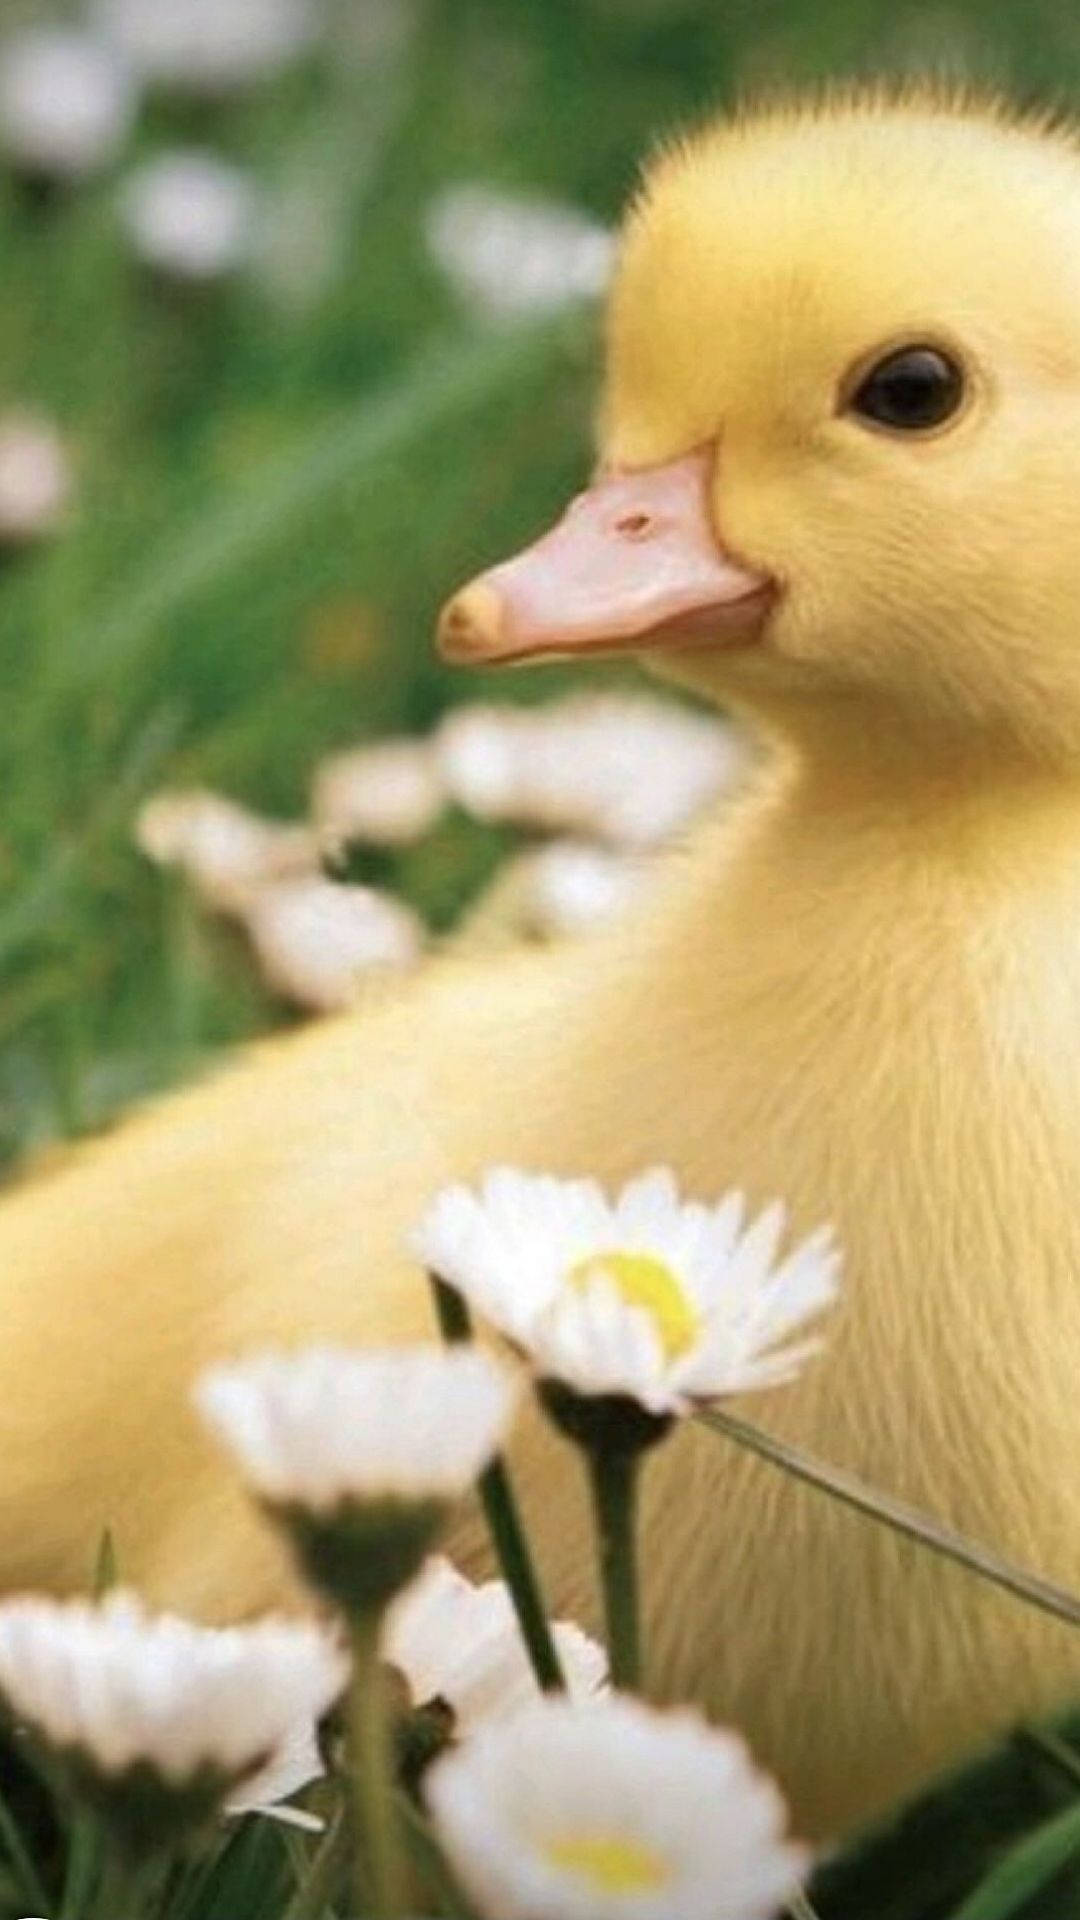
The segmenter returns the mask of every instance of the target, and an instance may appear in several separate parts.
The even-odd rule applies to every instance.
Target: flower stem
[[[537,1681],[543,1691],[557,1691],[566,1686],[515,1495],[502,1457],[495,1458],[478,1480],[480,1497],[502,1575],[509,1587],[520,1627]]]
[[[544,1692],[564,1689],[565,1681],[517,1500],[502,1456],[497,1456],[479,1477],[478,1491],[499,1566],[511,1595],[522,1635],[538,1685]],[[429,1276],[441,1335],[449,1345],[469,1340],[472,1330],[468,1308],[458,1292],[435,1275]]]
[[[96,1820],[81,1807],[76,1813],[71,1829],[65,1878],[59,1911],[60,1920],[79,1920],[87,1910],[95,1878],[100,1876],[101,1832]]]
[[[283,1916],[283,1920],[318,1920],[331,1900],[339,1882],[343,1878],[349,1837],[348,1823],[339,1811],[330,1825],[309,1863],[307,1873],[298,1886]]]
[[[391,1920],[403,1912],[402,1876],[393,1799],[393,1770],[392,1747],[379,1645],[380,1615],[375,1611],[352,1620],[353,1675],[348,1699],[349,1777],[352,1798],[356,1904],[359,1911],[367,1911],[366,1902],[372,1900],[371,1912],[380,1920]]]
[[[588,1450],[591,1491],[597,1528],[600,1573],[606,1621],[611,1680],[616,1689],[639,1690],[642,1671],[636,1545],[636,1502],[640,1453],[598,1445]]]
[[[147,1887],[146,1870],[133,1865],[112,1846],[106,1846],[99,1880],[96,1913],[98,1920],[124,1920],[138,1920],[144,1910]]]

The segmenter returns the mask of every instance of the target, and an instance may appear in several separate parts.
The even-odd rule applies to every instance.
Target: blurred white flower
[[[260,886],[247,903],[242,916],[263,974],[272,989],[290,1001],[320,1013],[345,1009],[357,998],[364,976],[381,970],[406,968],[416,964],[423,950],[425,931],[418,915],[402,902],[364,886],[341,884],[312,874]]]
[[[839,1260],[830,1229],[819,1229],[776,1264],[785,1225],[785,1209],[777,1202],[746,1224],[742,1194],[730,1193],[713,1206],[680,1200],[674,1177],[665,1169],[652,1170],[627,1184],[612,1202],[593,1180],[564,1181],[505,1168],[489,1172],[477,1193],[462,1184],[444,1188],[411,1238],[411,1248],[428,1269],[460,1291],[472,1306],[527,1353],[537,1371],[586,1395],[630,1395],[654,1415],[684,1412],[697,1403],[788,1381],[820,1341],[777,1345],[836,1296]]]
[[[325,1823],[317,1816],[286,1804],[293,1795],[325,1773],[318,1745],[316,1720],[308,1715],[296,1721],[267,1762],[227,1802],[224,1811],[230,1817],[257,1814],[312,1831],[321,1830]]]
[[[577,936],[607,925],[620,916],[640,895],[649,870],[643,861],[579,841],[559,840],[524,858],[524,912],[528,929],[544,937]]]
[[[174,149],[156,154],[136,168],[123,184],[119,201],[121,221],[134,252],[147,265],[163,275],[183,281],[206,282],[226,275],[249,261],[259,239],[260,202],[256,186],[242,170],[208,152],[192,149]]]
[[[14,409],[0,414],[0,545],[18,546],[54,533],[61,524],[72,495],[72,475],[64,440],[50,420],[30,412]]]
[[[91,16],[98,30],[120,49],[147,80],[174,90],[215,95],[256,82],[286,66],[309,45],[320,29],[323,8],[315,0],[92,0]]]
[[[271,1620],[229,1629],[208,1629],[169,1615],[150,1616],[135,1595],[114,1589],[99,1603],[21,1597],[0,1603],[0,1692],[13,1715],[59,1756],[75,1753],[100,1776],[118,1776],[143,1761],[167,1783],[181,1789],[205,1767],[219,1776],[223,1793],[256,1773],[279,1750],[297,1722],[314,1723],[343,1689],[347,1675],[343,1656],[322,1630],[312,1625]]]
[[[67,180],[82,179],[107,165],[121,148],[132,126],[137,104],[137,90],[127,64],[99,40],[77,31],[44,27],[25,31],[0,44],[0,146],[13,165],[32,174]]]
[[[440,1555],[429,1558],[416,1581],[394,1602],[385,1623],[382,1641],[383,1658],[401,1672],[417,1708],[440,1699],[453,1711],[455,1736],[466,1737],[483,1722],[505,1718],[537,1696],[538,1689],[507,1585],[495,1579],[476,1586]],[[570,1699],[585,1702],[606,1690],[607,1662],[604,1650],[573,1623],[559,1621],[551,1628]]]
[[[599,295],[608,284],[614,257],[614,237],[608,229],[578,209],[545,198],[513,195],[478,184],[463,184],[444,189],[429,206],[424,229],[433,258],[459,293],[491,318],[505,321],[552,311],[580,299]]]
[[[194,1393],[199,1412],[237,1459],[252,1490],[272,1503],[296,1503],[317,1514],[331,1512],[343,1502],[448,1500],[462,1495],[498,1448],[514,1408],[515,1384],[505,1368],[476,1347],[417,1346],[356,1351],[320,1346],[289,1354],[268,1353],[203,1372]]]
[[[242,914],[256,890],[270,880],[317,871],[318,847],[312,831],[302,824],[265,819],[222,795],[200,789],[162,791],[146,799],[135,817],[134,836],[139,849],[156,864],[181,867],[202,900],[218,912]]]
[[[582,1707],[556,1697],[544,1697],[507,1719],[480,1727],[471,1739],[436,1761],[425,1776],[425,1795],[453,1871],[483,1914],[506,1920],[768,1920],[793,1896],[809,1862],[806,1851],[785,1838],[786,1808],[776,1785],[755,1768],[740,1738],[711,1727],[694,1711],[659,1712],[623,1696]]]
[[[742,735],[726,721],[649,695],[617,692],[608,694],[577,694],[535,709],[469,705],[452,711],[441,724],[435,739],[444,777],[456,801],[480,819],[509,821],[600,838],[620,847],[646,848],[669,840],[711,801],[734,788],[745,775],[750,753]]]
[[[323,843],[329,845],[358,841],[387,845],[404,845],[420,839],[435,823],[446,802],[446,790],[435,753],[428,741],[404,738],[383,740],[328,757],[316,769],[312,790],[312,812]]]
[[[533,721],[530,713],[514,708],[495,704],[473,703],[451,708],[439,724],[433,739],[446,785],[457,803],[480,819],[499,820],[510,817],[517,784],[517,741]]]

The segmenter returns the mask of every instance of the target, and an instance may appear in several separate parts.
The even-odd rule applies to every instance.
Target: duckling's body
[[[1071,507],[1043,452],[1052,429],[1080,443],[1080,344],[984,327],[1007,404],[974,488],[964,482],[982,399],[948,442],[888,452],[841,416],[818,428],[788,396],[793,448],[783,455],[752,378],[718,393],[675,381],[660,349],[686,288],[654,299],[647,340],[628,304],[650,258],[666,288],[695,152],[631,233],[614,314],[605,449],[621,466],[648,470],[723,431],[712,507],[736,549],[786,582],[763,643],[741,655],[687,649],[666,657],[678,677],[723,694],[774,742],[773,756],[729,819],[701,830],[636,918],[578,948],[441,963],[397,997],[267,1048],[11,1198],[0,1216],[0,1576],[6,1584],[81,1585],[103,1524],[113,1528],[123,1572],[162,1601],[217,1616],[277,1600],[288,1576],[187,1409],[190,1377],[209,1357],[275,1341],[408,1338],[431,1329],[423,1281],[400,1257],[404,1235],[440,1183],[500,1161],[614,1180],[661,1161],[703,1197],[740,1183],[755,1202],[784,1195],[797,1232],[831,1218],[845,1250],[846,1289],[824,1353],[796,1384],[754,1401],[755,1418],[1061,1581],[1080,1587],[1080,1179],[1080,698],[1074,613],[1054,600]],[[797,1825],[818,1834],[849,1828],[996,1729],[1080,1694],[1080,1637],[695,1429],[657,1452],[647,1479],[648,1649],[657,1687],[738,1723],[793,1796]],[[594,1617],[590,1540],[574,1462],[535,1424],[521,1433],[515,1458],[553,1605]],[[854,327],[853,354],[918,323],[948,268],[920,258],[927,291]],[[1033,501],[1039,523],[1009,569],[995,566],[992,529],[1007,525]],[[944,501],[978,518],[979,567],[939,523]],[[1075,167],[1076,262],[1052,270],[1080,280],[1080,162]],[[903,571],[940,534],[926,586]],[[968,275],[945,325],[974,297]],[[848,564],[850,623],[837,582]]]

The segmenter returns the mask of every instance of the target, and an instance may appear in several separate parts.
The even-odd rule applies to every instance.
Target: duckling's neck
[[[861,832],[878,821],[894,834],[931,823],[938,834],[949,820],[977,834],[980,827],[993,837],[1001,820],[1058,820],[1075,813],[1080,834],[1080,762],[1037,751],[1005,729],[963,727],[909,713],[864,693],[828,700],[772,700],[746,716],[769,745],[788,812],[841,828],[845,818]]]

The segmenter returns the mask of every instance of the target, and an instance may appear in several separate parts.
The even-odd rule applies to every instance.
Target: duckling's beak
[[[747,644],[758,637],[776,593],[775,581],[728,556],[718,544],[708,505],[715,449],[704,448],[661,466],[602,477],[574,500],[553,528],[518,554],[477,576],[444,606],[438,626],[438,645],[445,659],[461,664],[500,664],[552,655],[636,651],[657,647]]]

